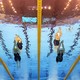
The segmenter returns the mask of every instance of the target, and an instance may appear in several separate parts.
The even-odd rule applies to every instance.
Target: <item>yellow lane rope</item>
[[[40,57],[41,45],[41,30],[42,18],[42,0],[37,0],[37,20],[38,32],[37,30],[38,34],[37,36],[38,38],[38,80],[40,80]]]
[[[9,75],[11,79],[11,80],[15,80],[14,79],[9,70],[5,62],[0,58],[0,64],[1,62],[6,71]]]
[[[77,64],[80,60],[80,54],[73,64],[70,69],[68,73],[64,79],[65,80],[67,80],[68,77],[71,73]]]

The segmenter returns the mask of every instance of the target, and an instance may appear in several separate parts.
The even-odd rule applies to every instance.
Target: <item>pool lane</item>
[[[66,25],[60,26],[56,26],[55,28],[48,27],[42,28],[41,44],[41,72],[40,79],[43,80],[63,80],[70,68],[73,63],[80,53],[79,48],[80,50],[80,42],[79,44],[80,38],[80,29],[79,22],[77,25],[77,23],[73,25],[70,25],[74,28],[70,31],[69,31],[67,26]],[[0,40],[0,50],[1,52],[0,57],[5,61],[11,72],[14,78],[14,80],[37,80],[38,75],[37,74],[37,43],[37,28],[27,26],[29,27],[24,31],[24,28],[20,27],[19,26],[21,25],[12,24],[8,24],[4,23],[6,24],[0,24],[0,31],[2,31],[2,37],[4,40],[4,44],[5,44],[7,49],[9,50],[8,54],[10,54],[12,58],[9,58],[5,53],[5,49],[4,51],[3,46]],[[57,31],[59,27],[63,28],[62,29],[62,35],[61,40],[64,40],[65,50],[65,52],[63,62],[59,63],[56,63],[56,57],[57,55],[55,49],[54,51],[53,39],[54,41],[54,36]],[[23,44],[23,49],[21,55],[21,67],[18,69],[14,60],[13,51],[12,52],[13,47],[13,43],[15,35],[16,34],[17,34],[22,38]],[[76,77],[78,77],[78,79],[77,80],[79,80],[80,78],[79,76],[80,72],[79,67],[79,63],[77,66],[71,74],[68,79],[69,80],[76,80]],[[9,76],[6,73],[3,69],[3,75],[5,74],[7,76],[5,76],[7,80],[10,80]],[[28,58],[26,54],[29,51],[30,58]],[[47,58],[48,53],[50,53],[50,54]],[[5,79],[4,76],[1,78],[4,79]],[[1,72],[0,75],[2,74]],[[1,64],[0,66],[1,68]],[[24,34],[25,33],[27,34]]]

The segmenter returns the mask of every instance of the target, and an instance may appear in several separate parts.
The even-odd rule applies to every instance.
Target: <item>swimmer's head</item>
[[[23,41],[21,39],[17,42],[21,43]]]
[[[57,35],[60,36],[60,33],[58,31]]]
[[[15,35],[15,41],[21,43],[22,41],[20,37],[16,34]]]

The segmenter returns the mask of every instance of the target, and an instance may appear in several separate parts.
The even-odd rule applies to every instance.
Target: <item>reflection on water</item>
[[[48,80],[49,74],[49,65],[47,61],[46,71],[45,69],[46,80]]]
[[[5,40],[4,40],[2,35],[2,31],[0,31],[0,41],[2,45],[3,50],[4,50],[6,55],[10,58],[12,58],[12,56],[8,53],[10,53],[7,47],[6,48]]]
[[[73,42],[73,45],[70,46],[70,50],[65,54],[71,55],[73,54],[69,54],[76,48],[74,47],[78,45],[78,41],[80,38],[80,28],[76,29],[79,31],[75,34],[75,38]]]
[[[30,48],[30,43],[27,32],[27,27],[23,26],[23,32],[25,36],[26,44],[26,48],[25,48],[27,56],[28,56],[29,59],[30,57],[29,52],[30,54],[29,48],[30,50],[29,46]]]
[[[50,32],[48,36],[49,36],[49,42],[48,40],[50,52],[47,54],[47,58],[53,51],[53,36],[54,30],[52,26],[50,29]]]
[[[29,72],[29,76],[28,80],[32,80],[32,70],[31,68]]]

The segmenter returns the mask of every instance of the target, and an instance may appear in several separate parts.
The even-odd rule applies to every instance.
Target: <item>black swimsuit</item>
[[[17,47],[21,50],[23,46],[22,45],[22,41],[21,43],[17,42]]]
[[[20,57],[19,53],[14,53],[14,57],[15,61],[21,61],[21,57]]]
[[[63,60],[63,51],[62,53],[58,53],[57,57],[56,58],[56,62],[62,62]]]
[[[54,44],[55,46],[59,46],[60,40],[58,40],[54,39]]]

